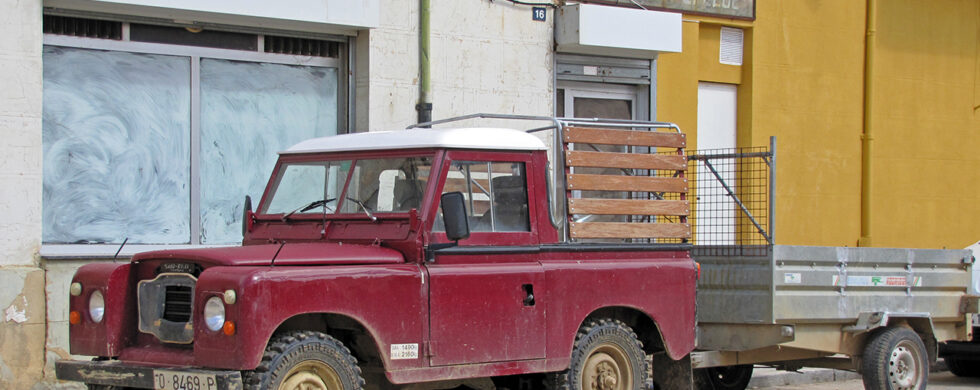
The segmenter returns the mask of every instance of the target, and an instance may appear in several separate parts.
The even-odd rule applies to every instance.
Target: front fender
[[[295,316],[313,313],[326,313],[342,315],[359,322],[376,342],[385,367],[392,369],[418,367],[422,361],[389,360],[390,344],[422,343],[423,332],[425,286],[420,268],[413,264],[383,265],[265,267],[210,267],[202,273],[197,284],[195,296],[195,337],[194,356],[196,364],[227,369],[250,370],[257,366],[268,343],[281,324]],[[204,325],[203,310],[206,300],[213,296],[220,296],[228,289],[235,290],[236,303],[225,305],[227,320],[235,324],[235,333],[229,336],[220,331],[211,331]],[[330,333],[330,329],[308,329]]]
[[[96,263],[85,265],[78,269],[71,283],[79,283],[82,288],[79,296],[69,296],[69,310],[80,314],[81,322],[69,325],[70,349],[71,354],[110,357],[118,356],[122,349],[130,344],[135,335],[134,329],[136,300],[132,281],[133,277],[129,263]],[[91,294],[98,290],[103,294],[105,303],[105,313],[102,321],[96,324],[89,315],[88,304]]]

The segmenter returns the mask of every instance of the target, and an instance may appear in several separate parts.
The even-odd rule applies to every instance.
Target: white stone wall
[[[44,360],[45,320],[44,273],[38,266],[37,255],[41,242],[42,144],[41,126],[42,82],[41,48],[42,40],[41,0],[0,0],[0,69],[0,140],[0,208],[0,389],[29,389],[40,379]]]
[[[41,133],[42,75],[41,52],[42,41],[41,20],[41,1],[0,0],[0,41],[0,101],[0,136],[4,140],[0,145],[0,266],[15,265],[35,265],[41,237],[41,174],[42,142]]]
[[[430,10],[430,68],[434,119],[479,112],[507,114],[551,115],[553,111],[553,10],[548,8],[546,22],[532,21],[531,7],[513,4],[505,1],[488,1],[432,0]],[[382,0],[381,26],[369,33],[369,78],[366,82],[369,130],[400,129],[417,121],[415,108],[419,95],[419,13],[418,0]]]

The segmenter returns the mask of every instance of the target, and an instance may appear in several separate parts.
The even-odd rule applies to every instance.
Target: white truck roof
[[[289,154],[352,151],[432,148],[476,149],[531,150],[545,150],[546,146],[538,137],[519,130],[503,128],[453,128],[449,129],[417,129],[356,133],[310,139],[300,142],[279,154]]]

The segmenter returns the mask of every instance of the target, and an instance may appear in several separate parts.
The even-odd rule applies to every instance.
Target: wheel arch
[[[277,334],[289,331],[298,330],[319,331],[328,334],[344,344],[351,352],[358,361],[370,366],[376,366],[386,369],[386,363],[375,335],[360,321],[353,317],[344,314],[323,312],[325,313],[304,313],[291,316],[278,325],[272,333],[270,339]]]
[[[929,363],[932,364],[936,362],[938,358],[938,343],[935,334],[934,326],[931,317],[927,316],[909,316],[893,315],[888,317],[887,327],[897,326],[908,328],[916,332],[926,348]]]
[[[646,354],[653,354],[659,352],[666,351],[667,347],[659,327],[652,317],[640,310],[635,308],[623,306],[609,306],[597,309],[588,314],[580,323],[580,326],[586,324],[590,319],[609,318],[619,320],[626,324],[636,333],[638,338],[643,345],[643,349]]]
[[[871,336],[892,327],[904,327],[912,330],[917,334],[925,346],[928,357],[930,363],[935,363],[938,357],[938,342],[935,336],[935,328],[930,313],[901,313],[879,312],[868,312],[859,314],[857,324],[844,329],[861,334]],[[864,343],[869,343],[872,337],[865,337]]]

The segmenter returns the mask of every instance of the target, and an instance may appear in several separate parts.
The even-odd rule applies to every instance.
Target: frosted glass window
[[[244,62],[210,59],[201,59],[201,242],[207,244],[227,244],[241,241],[241,220],[243,201],[246,194],[256,200],[260,197],[277,158],[277,153],[302,140],[336,134],[338,79],[337,69],[332,68]]]
[[[43,241],[47,243],[119,243],[128,237],[130,243],[161,244],[190,243],[190,58],[184,57],[114,52],[45,46],[43,50]]]

